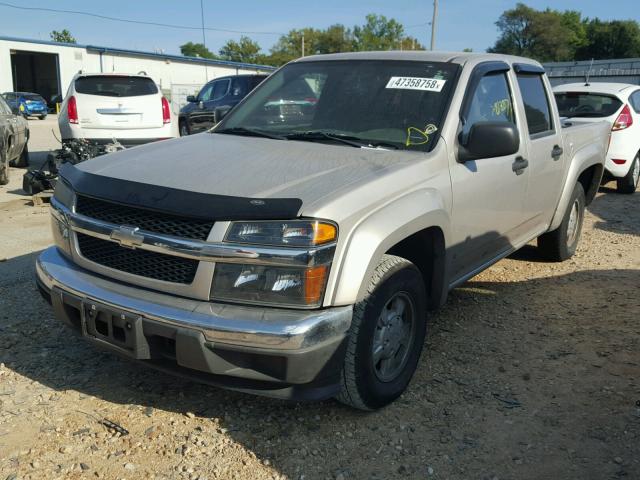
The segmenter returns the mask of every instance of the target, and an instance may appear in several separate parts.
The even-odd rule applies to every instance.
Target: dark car
[[[47,103],[42,96],[36,93],[24,92],[5,92],[3,96],[13,113],[21,115],[26,118],[30,116],[36,116],[43,121],[46,118],[48,111]]]
[[[186,97],[189,103],[180,110],[179,117],[179,128],[181,136],[197,133],[210,129],[223,116],[269,75],[257,74],[253,75],[240,75],[217,78],[207,83],[200,91],[197,96]]]
[[[9,165],[24,167],[28,167],[28,152],[27,143],[29,136],[28,125],[26,120],[21,116],[15,115],[5,101],[0,96],[0,185],[4,185],[8,183],[8,175]]]

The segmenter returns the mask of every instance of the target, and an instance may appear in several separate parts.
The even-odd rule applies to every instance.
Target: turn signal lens
[[[78,124],[79,120],[77,108],[77,102],[75,97],[71,96],[67,103],[67,112],[69,123]]]
[[[327,266],[325,265],[305,269],[305,303],[308,305],[315,305],[319,304],[323,294],[326,282]]]

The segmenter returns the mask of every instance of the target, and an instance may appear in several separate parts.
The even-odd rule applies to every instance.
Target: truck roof
[[[410,50],[404,51],[379,51],[357,52],[339,53],[308,56],[296,60],[293,62],[299,62],[325,60],[395,60],[418,61],[447,62],[463,64],[472,61],[476,62],[487,61],[505,61],[509,63],[525,63],[541,67],[540,63],[534,60],[528,58],[501,54],[483,53],[438,51]]]

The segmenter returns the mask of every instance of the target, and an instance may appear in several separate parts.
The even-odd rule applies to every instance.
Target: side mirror
[[[214,110],[214,123],[218,123],[228,114],[232,107],[228,106],[222,106],[220,107],[216,107]]]
[[[519,148],[519,133],[516,125],[510,122],[478,122],[474,124],[466,135],[461,132],[459,136],[459,142],[460,146],[458,154],[458,161],[462,163],[472,160],[497,157],[515,154]]]
[[[193,95],[188,95],[186,99],[188,103],[197,103],[197,97]]]

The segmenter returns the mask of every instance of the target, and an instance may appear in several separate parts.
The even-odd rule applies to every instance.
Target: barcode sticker
[[[386,86],[387,89],[404,89],[440,92],[446,83],[446,80],[416,77],[391,77]]]

